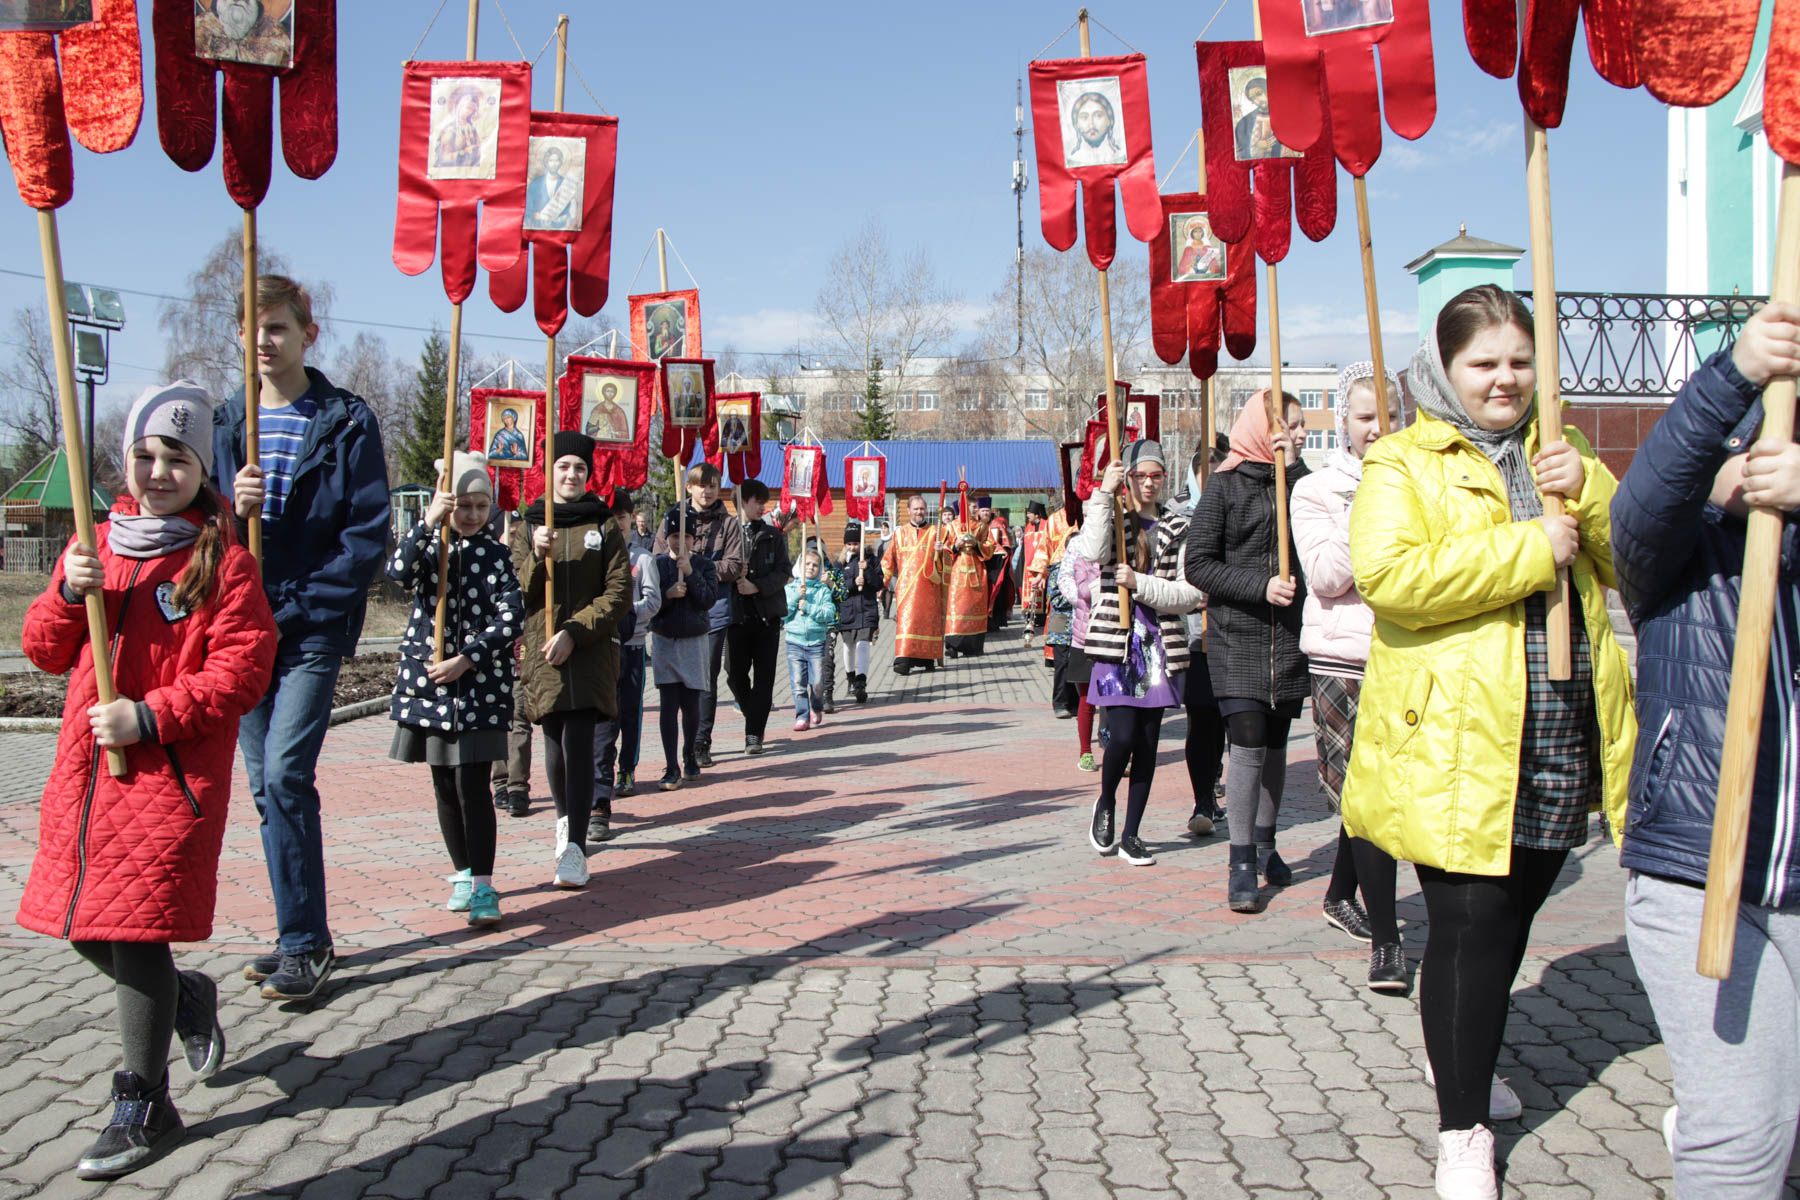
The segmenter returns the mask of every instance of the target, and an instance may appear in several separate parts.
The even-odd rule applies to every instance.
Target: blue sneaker
[[[471,905],[471,871],[464,869],[446,878],[452,885],[451,893],[446,905],[447,910],[453,912],[469,912]]]
[[[490,884],[474,885],[467,906],[467,923],[472,926],[492,926],[500,924],[501,916],[497,893]]]

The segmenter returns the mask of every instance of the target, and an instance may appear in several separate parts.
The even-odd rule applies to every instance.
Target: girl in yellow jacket
[[[1534,920],[1570,851],[1588,838],[1589,811],[1605,802],[1614,830],[1621,829],[1634,726],[1627,659],[1613,636],[1602,589],[1614,585],[1607,510],[1617,482],[1574,429],[1540,448],[1534,423],[1535,353],[1531,317],[1513,294],[1487,284],[1454,297],[1411,362],[1410,387],[1421,411],[1417,423],[1371,447],[1350,519],[1354,581],[1377,618],[1342,806],[1347,831],[1417,866],[1430,924],[1419,991],[1423,1034],[1440,1106],[1439,1196],[1485,1198],[1496,1196],[1489,1115],[1518,1116],[1517,1099],[1493,1077],[1512,987]],[[1546,595],[1564,566],[1572,575],[1573,678],[1554,683],[1546,668]],[[1567,515],[1545,515],[1541,493],[1563,496]]]

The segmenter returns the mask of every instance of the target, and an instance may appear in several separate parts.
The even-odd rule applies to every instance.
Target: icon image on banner
[[[579,232],[582,227],[586,163],[587,139],[575,137],[532,137],[529,141],[528,185],[524,224],[525,230]]]
[[[1392,0],[1302,0],[1302,16],[1306,36],[1313,37],[1353,29],[1392,24],[1394,18]]]
[[[1226,251],[1223,241],[1213,232],[1208,213],[1170,213],[1170,245],[1175,249],[1170,261],[1172,282],[1222,282],[1226,276]]]
[[[57,32],[91,22],[93,18],[93,0],[0,0],[0,32]]]
[[[1265,68],[1260,66],[1229,67],[1227,77],[1233,123],[1235,159],[1240,162],[1302,157],[1301,152],[1288,147],[1274,135],[1269,113],[1268,87]]]
[[[532,447],[535,443],[535,410],[528,405],[522,405],[515,399],[489,399],[486,417],[486,427],[490,432],[486,454],[489,466],[528,469],[532,463]]]
[[[1057,94],[1065,164],[1069,168],[1122,165],[1127,161],[1120,82],[1117,76],[1100,77],[1057,81]]]
[[[431,79],[431,107],[428,178],[436,180],[494,180],[497,174],[500,79],[489,77],[440,77]]]
[[[637,380],[630,377],[589,373],[583,376],[580,419],[582,432],[596,441],[604,443],[630,443],[634,440],[637,409]]]
[[[750,448],[750,405],[747,400],[719,401],[717,416],[719,428],[719,444],[721,452],[727,454],[742,453]]]

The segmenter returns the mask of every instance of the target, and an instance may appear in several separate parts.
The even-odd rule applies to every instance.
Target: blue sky
[[[708,350],[783,351],[804,337],[829,257],[873,217],[899,252],[925,247],[949,291],[979,308],[1005,278],[1017,237],[1010,182],[1015,79],[1077,7],[994,0],[906,5],[696,3],[671,20],[669,6],[509,0],[504,9],[528,56],[537,54],[562,10],[572,15],[569,109],[594,111],[587,87],[621,123],[611,297],[605,314],[623,326],[627,292],[656,290],[654,258],[631,281],[660,224],[698,279]],[[437,7],[428,0],[340,3],[341,142],[337,165],[319,182],[296,180],[278,159],[261,235],[306,277],[330,279],[337,291],[335,339],[349,341],[361,320],[422,328],[450,317],[436,270],[411,279],[391,265],[400,66]],[[1369,176],[1373,232],[1390,360],[1413,345],[1415,290],[1402,265],[1468,226],[1471,235],[1527,245],[1521,115],[1514,83],[1479,73],[1464,47],[1458,3],[1432,0],[1439,114],[1431,133],[1411,144],[1386,131],[1383,156]],[[1663,290],[1665,109],[1643,92],[1619,92],[1594,76],[1578,39],[1566,127],[1551,134],[1559,282],[1566,290]],[[135,145],[110,157],[77,151],[76,196],[61,214],[67,277],[147,292],[178,293],[211,244],[238,227],[239,213],[225,193],[218,158],[189,176],[166,159],[157,140],[152,95]],[[1339,227],[1323,244],[1297,241],[1281,272],[1284,358],[1351,358],[1365,333],[1351,182],[1341,174]],[[1159,176],[1167,174],[1200,121],[1193,45],[1215,5],[1148,1],[1093,8],[1096,17],[1147,55]],[[114,341],[114,403],[158,379],[162,355],[155,299],[127,294],[130,327]],[[465,311],[465,331],[476,349],[541,362],[541,338],[528,312],[501,315],[486,298],[485,280]],[[0,202],[0,270],[39,271],[34,216],[17,198]],[[418,57],[462,58],[465,5],[449,0]],[[483,0],[480,45],[483,58],[519,57],[494,2]],[[1212,40],[1250,36],[1249,0],[1227,0],[1207,34]],[[3,312],[44,303],[40,281],[0,273]],[[414,358],[422,332],[376,328],[397,355]],[[554,49],[538,62],[535,102],[550,107]],[[1034,184],[1026,203],[1026,246],[1042,247]],[[1194,186],[1192,155],[1168,185],[1180,191]],[[1120,43],[1096,27],[1095,53],[1120,52]],[[1121,256],[1143,257],[1121,224]],[[1072,32],[1048,56],[1078,53]]]

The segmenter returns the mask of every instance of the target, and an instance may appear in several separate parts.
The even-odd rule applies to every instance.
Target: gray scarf
[[[185,548],[196,541],[202,528],[181,514],[164,517],[147,514],[114,513],[108,520],[108,544],[114,553],[127,558],[142,559],[156,558]]]
[[[1505,483],[1511,515],[1515,521],[1533,520],[1543,515],[1542,500],[1525,451],[1525,430],[1535,414],[1535,398],[1516,423],[1502,430],[1485,430],[1470,417],[1448,379],[1434,336],[1427,336],[1415,354],[1409,368],[1409,378],[1416,402],[1423,411],[1452,426],[1496,465]]]

